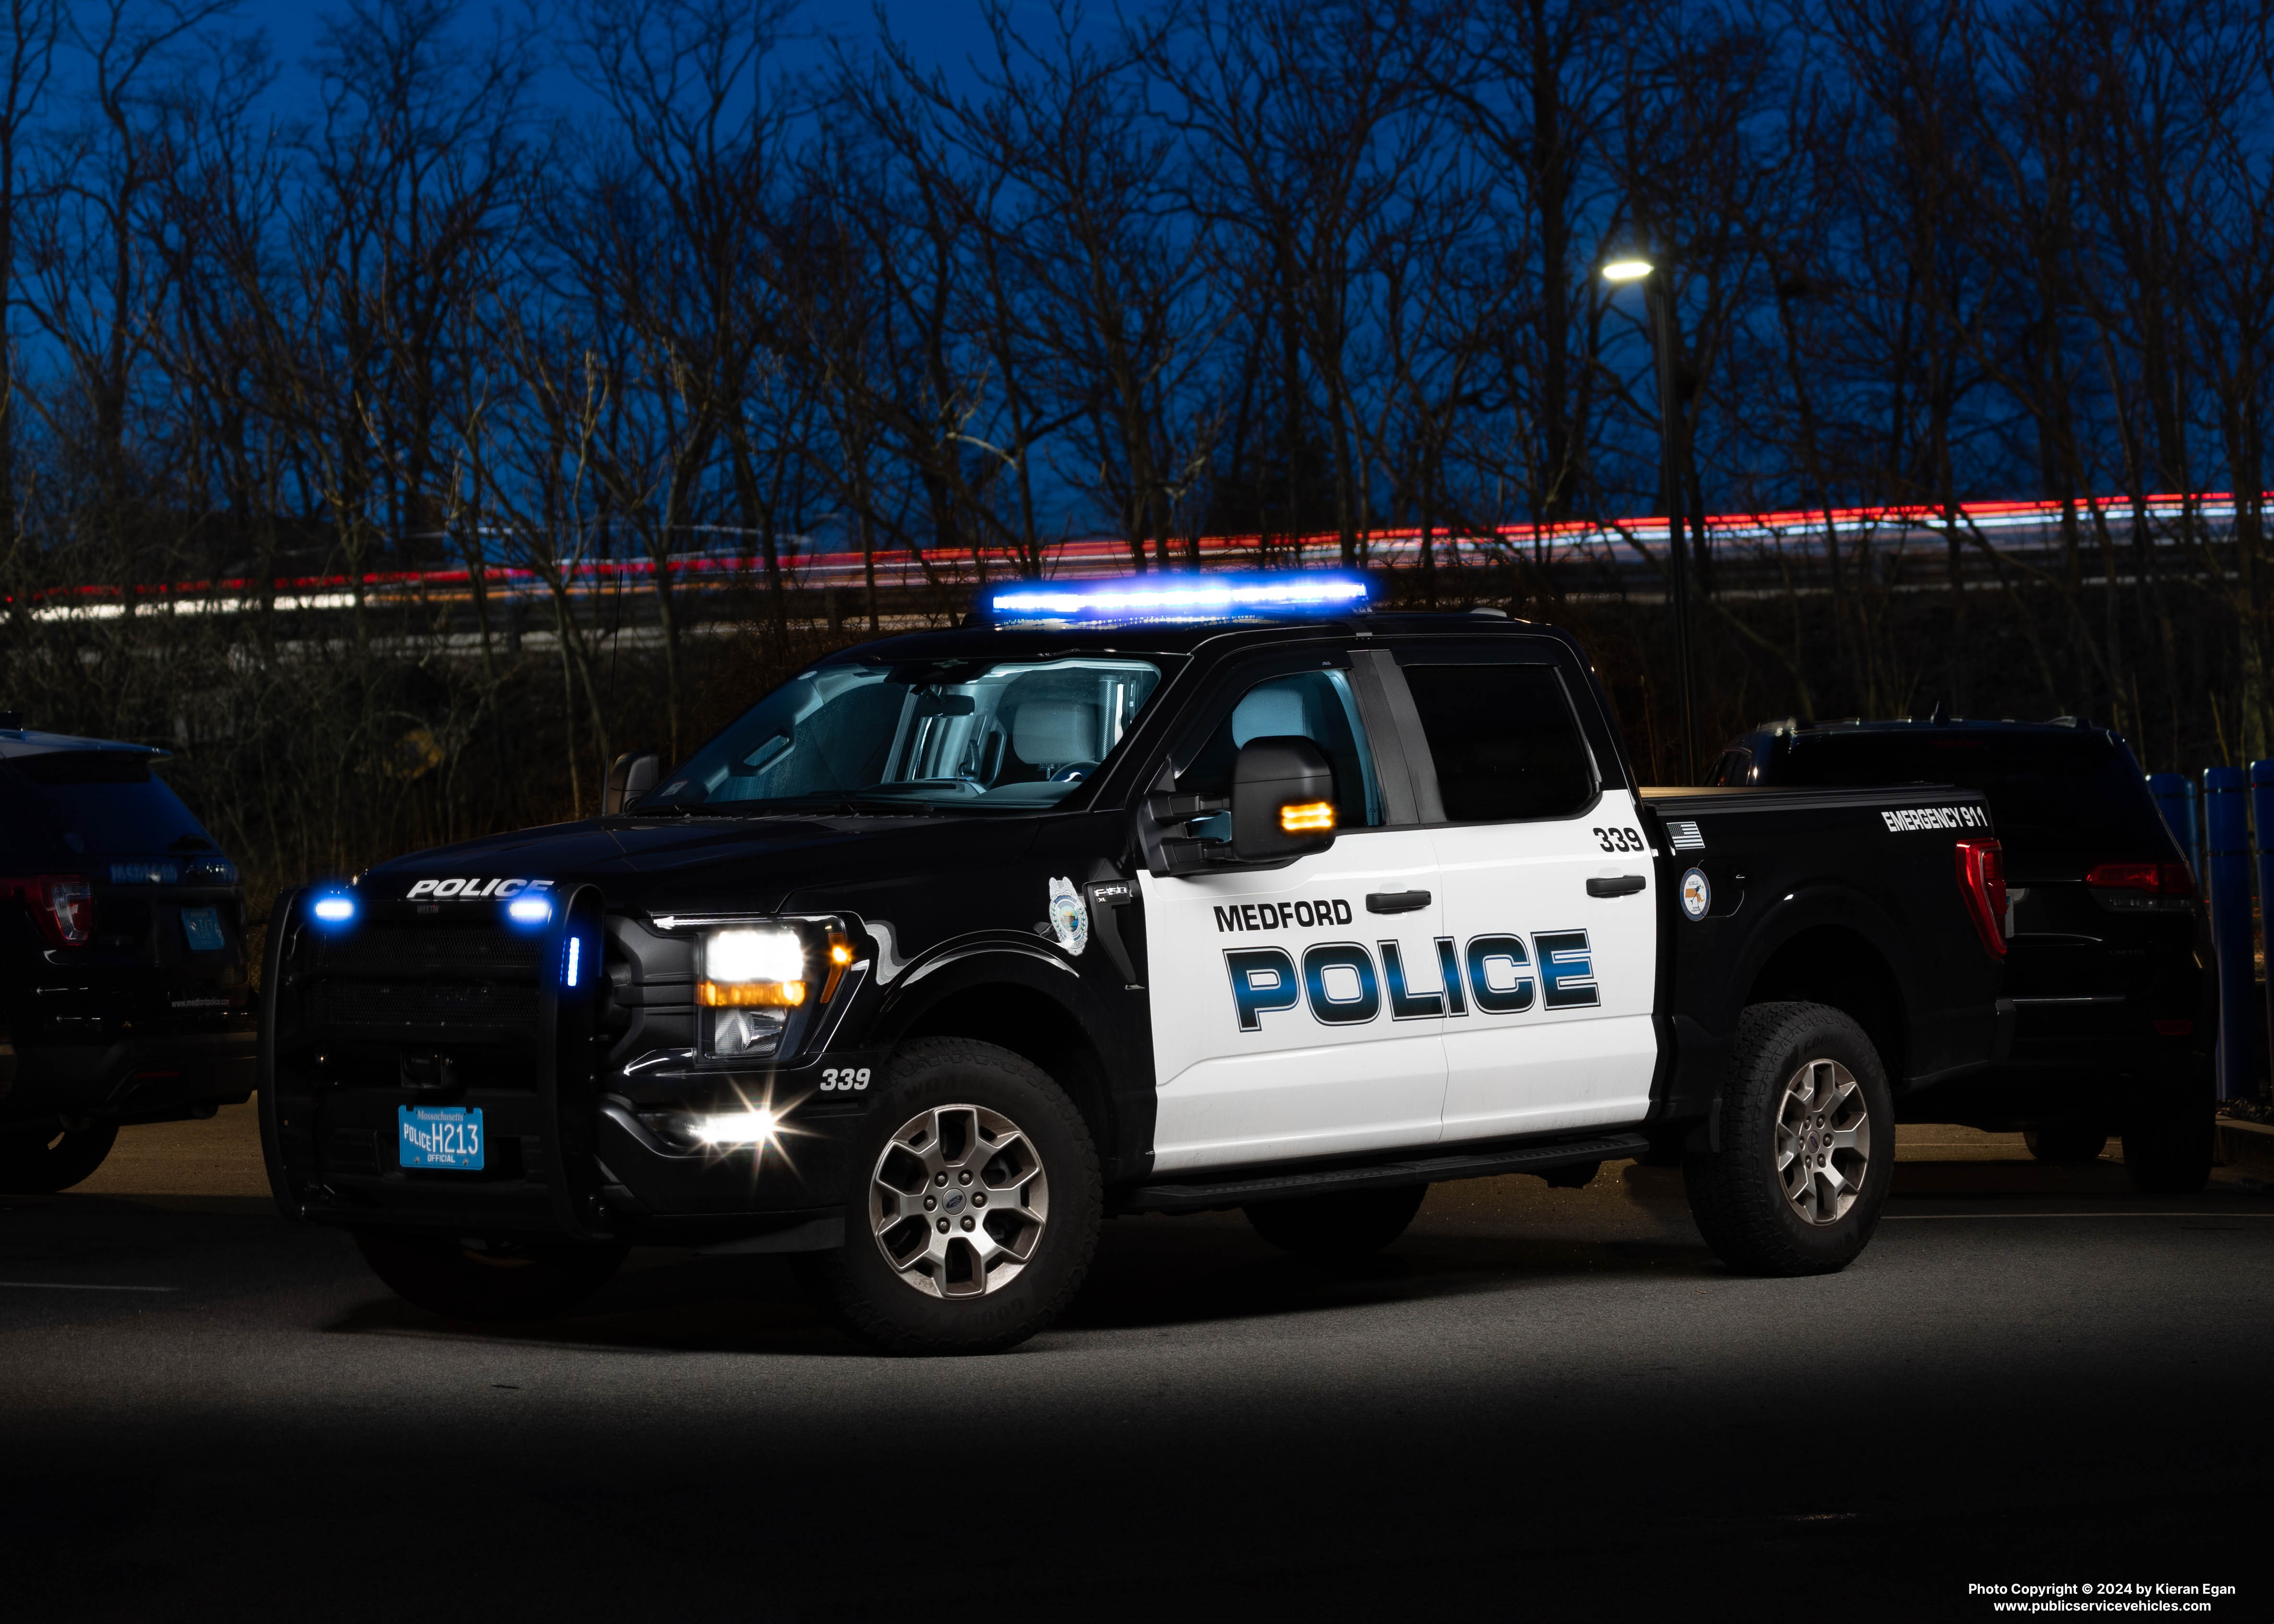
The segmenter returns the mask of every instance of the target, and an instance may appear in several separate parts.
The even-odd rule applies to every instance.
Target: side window
[[[1549,665],[1407,665],[1403,670],[1433,759],[1446,819],[1458,823],[1568,816],[1589,804],[1596,790],[1592,762],[1560,680]]]
[[[1234,761],[1240,748],[1256,737],[1301,736],[1316,742],[1334,770],[1338,828],[1377,827],[1384,822],[1382,798],[1363,727],[1345,672],[1321,670],[1269,678],[1247,688],[1212,732],[1178,780],[1178,790],[1186,793],[1224,794],[1231,789]]]

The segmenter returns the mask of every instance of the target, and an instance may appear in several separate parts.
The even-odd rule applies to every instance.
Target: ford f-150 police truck
[[[262,1124],[274,1192],[288,1215],[350,1229],[380,1278],[416,1304],[461,1317],[538,1315],[578,1301],[638,1243],[786,1253],[839,1323],[875,1347],[916,1353],[1004,1349],[1051,1322],[1079,1287],[1106,1218],[1240,1207],[1269,1241],[1304,1252],[1359,1252],[1395,1239],[1433,1182],[1519,1172],[1582,1184],[1606,1159],[1676,1155],[1705,1238],[1735,1268],[1781,1276],[1839,1269],[1867,1244],[1893,1171],[1893,1096],[1994,1061],[2004,1041],[1999,850],[1978,795],[1915,786],[1899,792],[1640,790],[1587,661],[1567,634],[1496,615],[1367,613],[1363,579],[1283,575],[1006,588],[963,627],[851,647],[802,672],[666,773],[651,756],[620,762],[606,816],[410,856],[280,901],[264,977]]]

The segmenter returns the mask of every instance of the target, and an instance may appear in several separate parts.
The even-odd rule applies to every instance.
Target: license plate
[[[222,951],[227,944],[215,907],[207,906],[181,909],[182,924],[189,948],[193,951]]]
[[[407,1169],[480,1170],[485,1167],[486,1151],[482,1109],[467,1108],[398,1106],[399,1165]]]

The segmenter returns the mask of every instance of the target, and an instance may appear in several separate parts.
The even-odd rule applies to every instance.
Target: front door
[[[1229,789],[1231,757],[1250,738],[1300,735],[1316,741],[1335,768],[1338,832],[1334,846],[1280,868],[1164,877],[1142,875],[1152,1023],[1158,1084],[1154,1169],[1161,1172],[1432,1143],[1437,1138],[1446,1083],[1442,1035],[1448,1003],[1436,950],[1442,915],[1434,838],[1422,829],[1385,825],[1383,794],[1347,670],[1333,665],[1290,672],[1284,666],[1240,686],[1216,718],[1198,727],[1176,778],[1180,793],[1221,793]]]
[[[1451,1141],[1635,1122],[1645,1115],[1659,1049],[1652,1019],[1655,974],[1654,870],[1630,789],[1588,747],[1558,666],[1544,653],[1527,660],[1495,650],[1472,657],[1417,644],[1397,653],[1427,749],[1408,748],[1445,896],[1439,951],[1460,974],[1446,1026],[1447,1083],[1442,1137]]]

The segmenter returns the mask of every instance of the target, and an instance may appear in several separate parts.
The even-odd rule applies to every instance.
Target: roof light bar
[[[1372,590],[1365,577],[1339,572],[1281,572],[1165,574],[1088,582],[1024,583],[996,590],[988,600],[988,617],[998,628],[1159,625],[1273,620],[1363,613]]]

